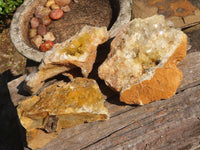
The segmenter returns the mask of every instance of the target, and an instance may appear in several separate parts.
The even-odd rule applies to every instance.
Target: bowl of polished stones
[[[121,0],[70,0],[26,0],[17,10],[14,15],[12,21],[10,31],[11,39],[14,45],[19,52],[27,58],[40,63],[42,59],[47,51],[51,50],[54,45],[58,43],[62,43],[80,31],[83,27],[87,25],[100,27],[105,26],[109,32],[111,38],[115,36],[118,31],[120,27],[127,23],[131,18],[131,0],[125,1]]]

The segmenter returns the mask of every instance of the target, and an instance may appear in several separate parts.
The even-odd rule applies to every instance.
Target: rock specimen
[[[49,40],[50,41],[47,41],[41,44],[40,47],[41,51],[45,52],[53,48],[54,44],[53,42]]]
[[[109,114],[107,108],[104,107],[104,99],[106,98],[101,92],[95,80],[83,78],[76,78],[67,84],[63,81],[58,82],[45,88],[38,96],[34,96],[25,100],[21,102],[17,108],[18,113],[21,123],[26,130],[26,135],[28,146],[33,149],[37,148],[42,147],[51,140],[55,138],[60,132],[62,128],[67,128],[86,122],[96,121],[109,119]]]
[[[200,23],[200,6],[199,1],[193,0],[175,0],[171,1],[167,0],[132,0],[133,4],[132,5],[132,11],[134,18],[144,18],[149,17],[153,15],[159,14],[160,15],[164,15],[168,20],[172,21],[175,27],[184,28],[191,28],[190,30],[196,30],[200,28],[199,21]],[[189,29],[186,30],[189,31]]]
[[[43,46],[46,45],[45,38],[43,38],[41,42],[38,42],[39,38],[35,36],[39,35],[42,36],[42,37],[47,34],[47,26],[51,24],[52,20],[58,20],[62,18],[64,14],[64,12],[70,12],[70,7],[67,5],[71,3],[71,0],[47,0],[46,4],[44,5],[38,5],[35,9],[33,16],[30,20],[30,22],[29,37],[31,42],[35,48],[38,48],[43,52],[50,50],[53,47]],[[55,36],[53,39],[49,39],[50,42],[54,44],[53,41],[55,40]],[[59,9],[62,5],[63,9]],[[53,34],[52,31],[51,34]],[[40,45],[37,44],[41,43],[40,44]]]
[[[187,41],[186,35],[180,30],[169,27],[163,16],[159,15],[157,15],[144,19],[134,19],[121,30],[114,39],[111,44],[111,50],[108,57],[100,67],[99,66],[98,72],[101,79],[105,80],[106,84],[120,93],[120,100],[128,104],[137,104],[141,105],[146,104],[153,101],[163,99],[167,99],[174,95],[182,79],[182,73],[176,66],[178,62],[185,58],[186,53]]]
[[[28,76],[27,77],[25,81],[26,82],[25,86],[26,90],[30,92],[30,93],[34,93],[38,91],[40,87],[44,84],[45,80],[59,74],[70,70],[77,67],[81,68],[82,73],[84,77],[87,77],[90,72],[91,72],[96,58],[97,48],[98,45],[103,43],[108,40],[109,37],[108,32],[106,27],[98,27],[84,26],[81,31],[69,39],[64,42],[59,44],[55,44],[55,46],[50,51],[46,52],[42,62],[39,67],[38,71],[32,73]]]
[[[55,20],[57,20],[61,18],[63,18],[61,17],[65,14],[64,13],[62,9],[54,9],[50,12],[50,16],[49,14],[50,18],[51,18]]]
[[[43,41],[42,40],[42,36],[41,35],[37,35],[35,36],[31,39],[31,43],[36,47],[39,48]],[[32,32],[31,32],[28,34],[36,34]],[[32,31],[33,31],[33,30],[32,29]],[[35,31],[34,30],[34,32],[35,32]],[[37,31],[36,30],[36,32],[37,32]]]

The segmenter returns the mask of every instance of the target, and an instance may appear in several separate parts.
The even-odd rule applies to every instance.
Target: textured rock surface
[[[114,39],[111,44],[111,50],[107,58],[104,62],[99,68],[99,75],[101,79],[105,80],[106,84],[120,93],[120,100],[126,103],[131,104],[139,104],[141,105],[149,103],[149,102],[161,99],[167,99],[171,97],[176,91],[182,79],[182,72],[176,68],[176,64],[184,58],[186,54],[186,46],[187,42],[186,35],[179,30],[174,29],[169,27],[163,16],[152,16],[154,17],[147,18],[143,20],[141,19],[136,19],[132,21],[121,30]]]
[[[101,120],[105,120],[109,118],[108,110],[104,106],[104,99],[106,98],[101,92],[95,80],[83,78],[77,78],[67,84],[64,81],[58,82],[48,87],[41,92],[38,96],[34,96],[25,100],[21,102],[17,108],[20,121],[23,126],[26,130],[27,141],[29,148],[35,149],[43,146],[58,135],[62,128],[67,128],[86,122]]]
[[[160,14],[165,16],[168,20],[172,21],[175,27],[184,28],[194,26],[200,23],[200,15],[199,4],[200,3],[195,0],[178,0],[174,1],[164,0],[132,0],[133,4],[132,5],[132,13],[135,18],[144,18],[149,17],[156,14]]]
[[[103,43],[108,40],[109,36],[106,27],[97,27],[85,26],[81,31],[74,36],[62,43],[58,44],[55,45],[52,50],[51,50],[46,53],[40,66],[38,72],[34,72],[29,75],[26,79],[26,83],[25,87],[30,93],[34,93],[44,84],[45,80],[59,74],[60,73],[68,71],[74,68],[81,68],[81,73],[82,71],[83,76],[87,77],[90,72],[91,72],[96,58],[97,48],[98,45]]]
[[[171,56],[168,62],[161,68],[156,69],[154,75],[151,80],[147,80],[143,81],[142,82],[135,85],[129,89],[124,91],[121,95],[121,96],[120,100],[126,103],[131,104],[138,104],[140,105],[147,104],[153,101],[163,99],[168,99],[172,96],[174,95],[182,80],[182,73],[177,67],[176,69],[177,60],[181,60],[185,58],[184,48],[185,50],[186,48],[186,37],[181,44],[181,47],[174,52],[173,56]]]

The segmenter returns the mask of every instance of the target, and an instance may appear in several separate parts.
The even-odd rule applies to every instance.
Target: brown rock
[[[49,15],[51,19],[57,20],[61,18],[63,18],[61,17],[65,14],[64,13],[62,9],[53,9],[50,13],[50,15]]]
[[[120,93],[120,100],[128,104],[137,104],[141,105],[146,104],[150,102],[162,99],[167,99],[174,95],[182,79],[182,73],[176,66],[178,62],[185,58],[187,45],[187,40],[186,36],[182,31],[169,27],[163,16],[156,15],[145,19],[134,19],[119,32],[111,44],[111,50],[108,57],[105,61],[99,68],[99,75],[101,79],[105,80],[106,84]]]
[[[43,52],[45,52],[52,49],[54,45],[54,42],[52,41],[46,41],[40,45],[40,50]]]
[[[46,7],[39,5],[41,6],[37,6],[35,9],[35,17],[40,18],[44,18],[42,17],[48,16],[51,11],[52,10],[48,7]]]
[[[55,3],[59,5],[59,6],[63,6],[67,5],[71,3],[71,0],[55,0]]]
[[[96,58],[97,48],[98,45],[103,43],[108,40],[109,37],[108,32],[106,27],[98,27],[84,26],[81,31],[69,39],[64,42],[59,44],[55,44],[55,45],[51,51],[46,52],[46,53],[40,66],[39,65],[39,70],[37,73],[33,73],[26,77],[26,88],[30,93],[34,93],[44,84],[45,80],[54,76],[60,73],[62,73],[70,70],[74,68],[81,68],[82,73],[84,77],[87,77],[90,72],[91,72]]]
[[[39,22],[38,18],[34,17],[32,19],[31,17],[30,25],[31,23],[31,28],[37,28],[39,26]]]
[[[173,22],[175,27],[184,28],[192,26],[198,24],[198,23],[200,20],[200,12],[198,3],[194,0],[178,0],[174,1],[162,0],[132,0],[133,3],[132,8],[132,12],[134,17],[137,18],[144,18],[149,17],[153,15],[159,14],[164,15],[166,19],[171,21]]]
[[[29,38],[32,38],[36,36],[37,34],[37,29],[35,28],[31,28],[33,29],[29,29]]]
[[[42,36],[46,34],[47,33],[47,29],[45,25],[40,24],[37,29],[38,35],[41,35]]]
[[[38,96],[34,96],[25,100],[21,102],[17,108],[18,113],[21,123],[26,130],[27,142],[30,148],[34,149],[42,147],[47,143],[54,138],[60,133],[62,128],[68,128],[86,122],[96,121],[109,119],[109,114],[107,108],[104,107],[104,99],[106,98],[101,92],[96,81],[92,79],[81,78],[77,78],[67,84],[63,81],[51,85],[43,90]]]
[[[60,9],[60,6],[56,4],[52,4],[54,5],[51,5],[51,9]]]
[[[46,26],[48,26],[51,22],[51,20],[49,16],[44,16],[46,17],[41,18],[41,23]]]
[[[51,5],[55,4],[55,1],[53,0],[48,0],[46,4],[44,5],[47,7],[51,7]]]
[[[42,43],[42,37],[39,35],[35,36],[32,40],[31,38],[31,43],[37,48],[39,48]]]
[[[52,32],[48,32],[43,36],[43,40],[48,41],[54,41],[55,39],[55,37]]]
[[[71,10],[69,6],[67,5],[60,8],[65,12],[70,12]]]

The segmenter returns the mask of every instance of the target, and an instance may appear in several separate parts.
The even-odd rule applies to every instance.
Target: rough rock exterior
[[[135,19],[133,20],[123,28],[121,30],[114,39],[111,44],[111,50],[108,57],[100,67],[99,66],[98,72],[101,79],[105,80],[106,84],[112,88],[120,93],[120,100],[126,103],[131,104],[137,104],[141,105],[146,104],[153,101],[163,99],[167,99],[174,95],[182,79],[182,73],[176,66],[178,62],[185,58],[186,53],[187,41],[186,35],[182,31],[169,27],[163,16],[159,15],[157,15],[144,19]]]
[[[165,0],[132,0],[133,4],[132,5],[132,12],[134,17],[137,18],[143,18],[150,17],[150,16],[158,14],[163,15],[169,20],[172,21],[175,27],[183,28],[195,26],[199,24],[200,20],[200,5],[198,1],[194,0],[177,0],[173,1]]]
[[[81,31],[74,36],[62,43],[58,44],[55,45],[52,50],[48,51],[45,55],[42,62],[39,67],[38,71],[36,72],[31,73],[26,79],[25,89],[31,93],[34,93],[38,91],[40,87],[44,84],[45,80],[61,73],[69,71],[72,69],[77,68],[81,68],[81,71],[84,77],[87,77],[90,72],[91,72],[96,58],[97,48],[98,45],[103,43],[108,40],[109,36],[108,32],[106,27],[97,27],[85,26]]]
[[[83,78],[76,78],[67,84],[63,81],[61,81],[45,88],[38,96],[34,96],[25,100],[21,102],[17,108],[18,113],[21,123],[26,130],[27,142],[29,147],[33,149],[37,148],[42,147],[51,140],[55,138],[60,132],[62,128],[67,128],[86,122],[109,119],[109,114],[107,108],[104,107],[104,99],[106,98],[101,92],[95,80]]]

